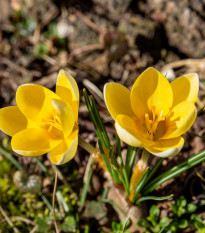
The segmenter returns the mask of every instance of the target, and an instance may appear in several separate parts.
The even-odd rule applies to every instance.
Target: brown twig
[[[102,30],[98,27],[89,19],[81,12],[74,8],[72,8],[73,12],[81,19],[91,28],[99,34],[103,34]]]
[[[88,52],[95,50],[101,50],[103,49],[103,45],[99,43],[97,44],[91,44],[83,46],[79,48],[74,49],[70,54],[68,58],[68,62],[72,60],[72,58],[78,55],[83,53]]]
[[[181,66],[193,67],[194,66],[202,68],[205,68],[205,60],[204,58],[202,59],[186,59],[178,61],[175,61],[168,64],[164,66],[163,66],[161,70],[166,70],[172,68],[177,68]]]
[[[59,233],[59,230],[58,229],[56,220],[55,215],[55,200],[56,190],[57,184],[58,174],[59,173],[55,172],[55,180],[53,192],[52,202],[53,216],[54,220],[54,224],[56,232],[57,233]]]

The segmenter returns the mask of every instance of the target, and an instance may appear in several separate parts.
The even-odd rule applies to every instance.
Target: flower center
[[[53,118],[54,119],[49,119],[47,120],[47,124],[49,124],[48,132],[51,132],[53,128],[53,127],[59,130],[60,131],[62,131],[62,127],[60,121],[60,119],[58,115],[52,116]]]
[[[147,137],[151,140],[153,140],[156,132],[157,132],[157,128],[159,123],[160,122],[165,120],[165,116],[163,115],[163,111],[161,111],[159,115],[156,115],[156,107],[154,106],[150,109],[152,109],[152,117],[151,119],[148,113],[145,114],[145,124],[147,133]]]
[[[58,138],[62,138],[63,136],[62,126],[60,120],[59,114],[55,112],[56,113],[54,113],[48,118],[44,118],[42,119],[43,127],[45,127],[49,134],[53,137]]]

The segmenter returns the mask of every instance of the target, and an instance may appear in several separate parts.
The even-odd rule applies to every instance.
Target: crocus
[[[121,140],[130,145],[136,147],[144,147],[149,152],[160,157],[167,157],[176,155],[180,151],[184,144],[184,140],[181,136],[193,125],[197,115],[197,110],[194,104],[198,95],[199,83],[198,75],[194,73],[184,75],[169,83],[165,76],[155,69],[153,68],[148,68],[138,77],[130,91],[125,87],[116,83],[109,83],[104,86],[104,98],[108,109],[115,122],[115,126],[117,133]]]
[[[78,117],[79,97],[79,92],[77,84],[73,77],[64,71],[62,69],[58,74],[56,86],[56,93],[40,85],[30,84],[21,85],[17,90],[16,95],[16,100],[17,106],[11,106],[0,109],[0,129],[12,137],[11,142],[12,149],[19,154],[26,156],[38,156],[49,152],[50,159],[53,164],[64,164],[73,158],[76,152],[78,143],[78,125],[77,121]]]

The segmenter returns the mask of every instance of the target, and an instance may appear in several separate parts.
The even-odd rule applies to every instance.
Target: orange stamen
[[[164,121],[165,120],[165,116],[163,114],[163,109],[157,117],[156,112],[156,107],[154,106],[152,106],[152,121],[150,118],[148,113],[145,114],[145,123],[147,130],[148,136],[150,140],[153,140],[155,132],[157,131],[157,128],[160,121]]]

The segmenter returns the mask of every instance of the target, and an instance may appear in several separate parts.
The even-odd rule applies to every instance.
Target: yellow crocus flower
[[[115,122],[115,126],[117,133],[121,140],[130,145],[136,147],[143,147],[148,151],[153,154],[160,157],[167,157],[176,155],[180,151],[184,144],[184,140],[181,136],[193,125],[197,115],[197,110],[194,104],[198,95],[199,83],[198,75],[194,73],[184,75],[169,83],[165,76],[163,76],[160,72],[153,68],[148,68],[138,77],[130,91],[125,87],[116,83],[109,83],[104,86],[104,98],[108,109]]]
[[[57,78],[56,89],[56,93],[40,85],[30,84],[21,85],[17,90],[16,95],[16,100],[17,106],[11,106],[0,109],[0,129],[12,137],[11,142],[12,149],[19,154],[26,156],[38,156],[49,152],[50,159],[53,164],[63,164],[71,160],[74,156],[76,152],[78,144],[78,124],[79,92],[77,84],[73,77],[61,69]]]

